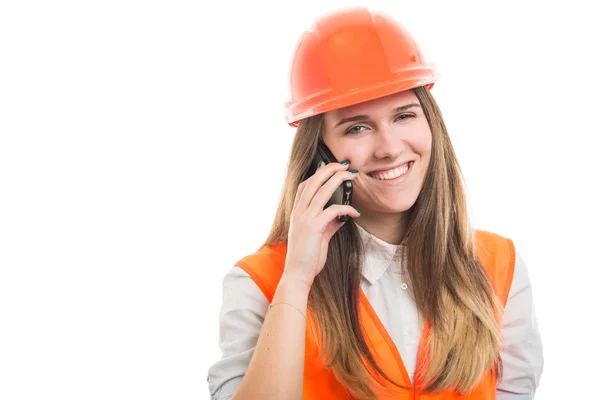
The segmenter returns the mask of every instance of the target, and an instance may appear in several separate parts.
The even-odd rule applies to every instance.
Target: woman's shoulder
[[[515,255],[515,247],[512,239],[496,232],[479,229],[474,229],[474,240],[475,248],[480,257],[489,257],[493,255],[503,255],[514,261]]]
[[[254,252],[243,257],[236,265],[242,265],[249,262],[277,262],[285,259],[285,257],[287,250],[287,242],[280,242],[272,244],[267,245],[267,244],[261,246]]]
[[[490,231],[482,229],[473,229],[476,239],[492,241],[513,241],[508,237],[503,235],[497,232]]]
[[[515,268],[516,254],[514,245],[512,240],[498,233],[484,230],[475,230],[475,250],[479,260],[486,271],[503,303],[506,303],[512,283]]]
[[[243,302],[245,298],[251,297],[255,299],[271,299],[283,272],[285,263],[286,247],[285,243],[278,243],[271,245],[263,245],[255,251],[240,258],[225,274],[222,281],[224,299],[233,298],[236,293],[240,295],[235,296]]]
[[[281,242],[275,244],[262,246],[257,251],[240,259],[235,265],[245,271],[248,275],[258,286],[268,298],[272,297],[282,275],[284,270],[285,263],[285,259],[287,252],[287,246],[285,242]]]
[[[232,308],[245,308],[249,305],[259,304],[261,305],[260,309],[264,308],[263,306],[267,300],[256,283],[248,273],[243,269],[236,265],[228,270],[222,279],[223,299],[223,304]]]

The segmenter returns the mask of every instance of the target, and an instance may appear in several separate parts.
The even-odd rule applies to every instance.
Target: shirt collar
[[[364,251],[364,262],[362,270],[362,276],[371,284],[373,284],[391,267],[399,270],[402,257],[404,251],[405,245],[396,245],[388,243],[378,238],[357,224],[356,224],[362,240]]]

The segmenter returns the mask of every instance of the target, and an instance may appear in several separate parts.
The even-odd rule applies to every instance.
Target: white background
[[[587,398],[597,380],[598,256],[598,156],[599,30],[593,2],[488,2],[374,1],[364,2],[320,1],[282,2],[268,6],[259,2],[123,1],[4,1],[0,14],[0,399],[207,399],[206,370],[219,358],[218,323],[222,278],[238,259],[257,249],[268,232],[278,200],[294,130],[283,122],[283,103],[287,98],[287,70],[297,38],[318,14],[346,5],[363,4],[388,12],[408,27],[443,77],[432,91],[441,107],[466,178],[474,226],[512,238],[529,267],[544,345],[545,367],[537,399]]]

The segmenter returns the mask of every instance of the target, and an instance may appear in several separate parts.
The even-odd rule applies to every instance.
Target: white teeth
[[[407,163],[402,166],[384,173],[375,174],[371,174],[373,177],[379,180],[386,180],[393,179],[399,177],[407,172],[409,168],[410,163]]]

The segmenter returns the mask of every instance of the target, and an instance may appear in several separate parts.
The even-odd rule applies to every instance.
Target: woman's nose
[[[374,156],[379,159],[383,159],[388,158],[397,159],[404,150],[406,145],[400,136],[396,132],[396,135],[390,128],[384,127],[376,133],[375,138],[376,142],[374,148],[375,149]]]

